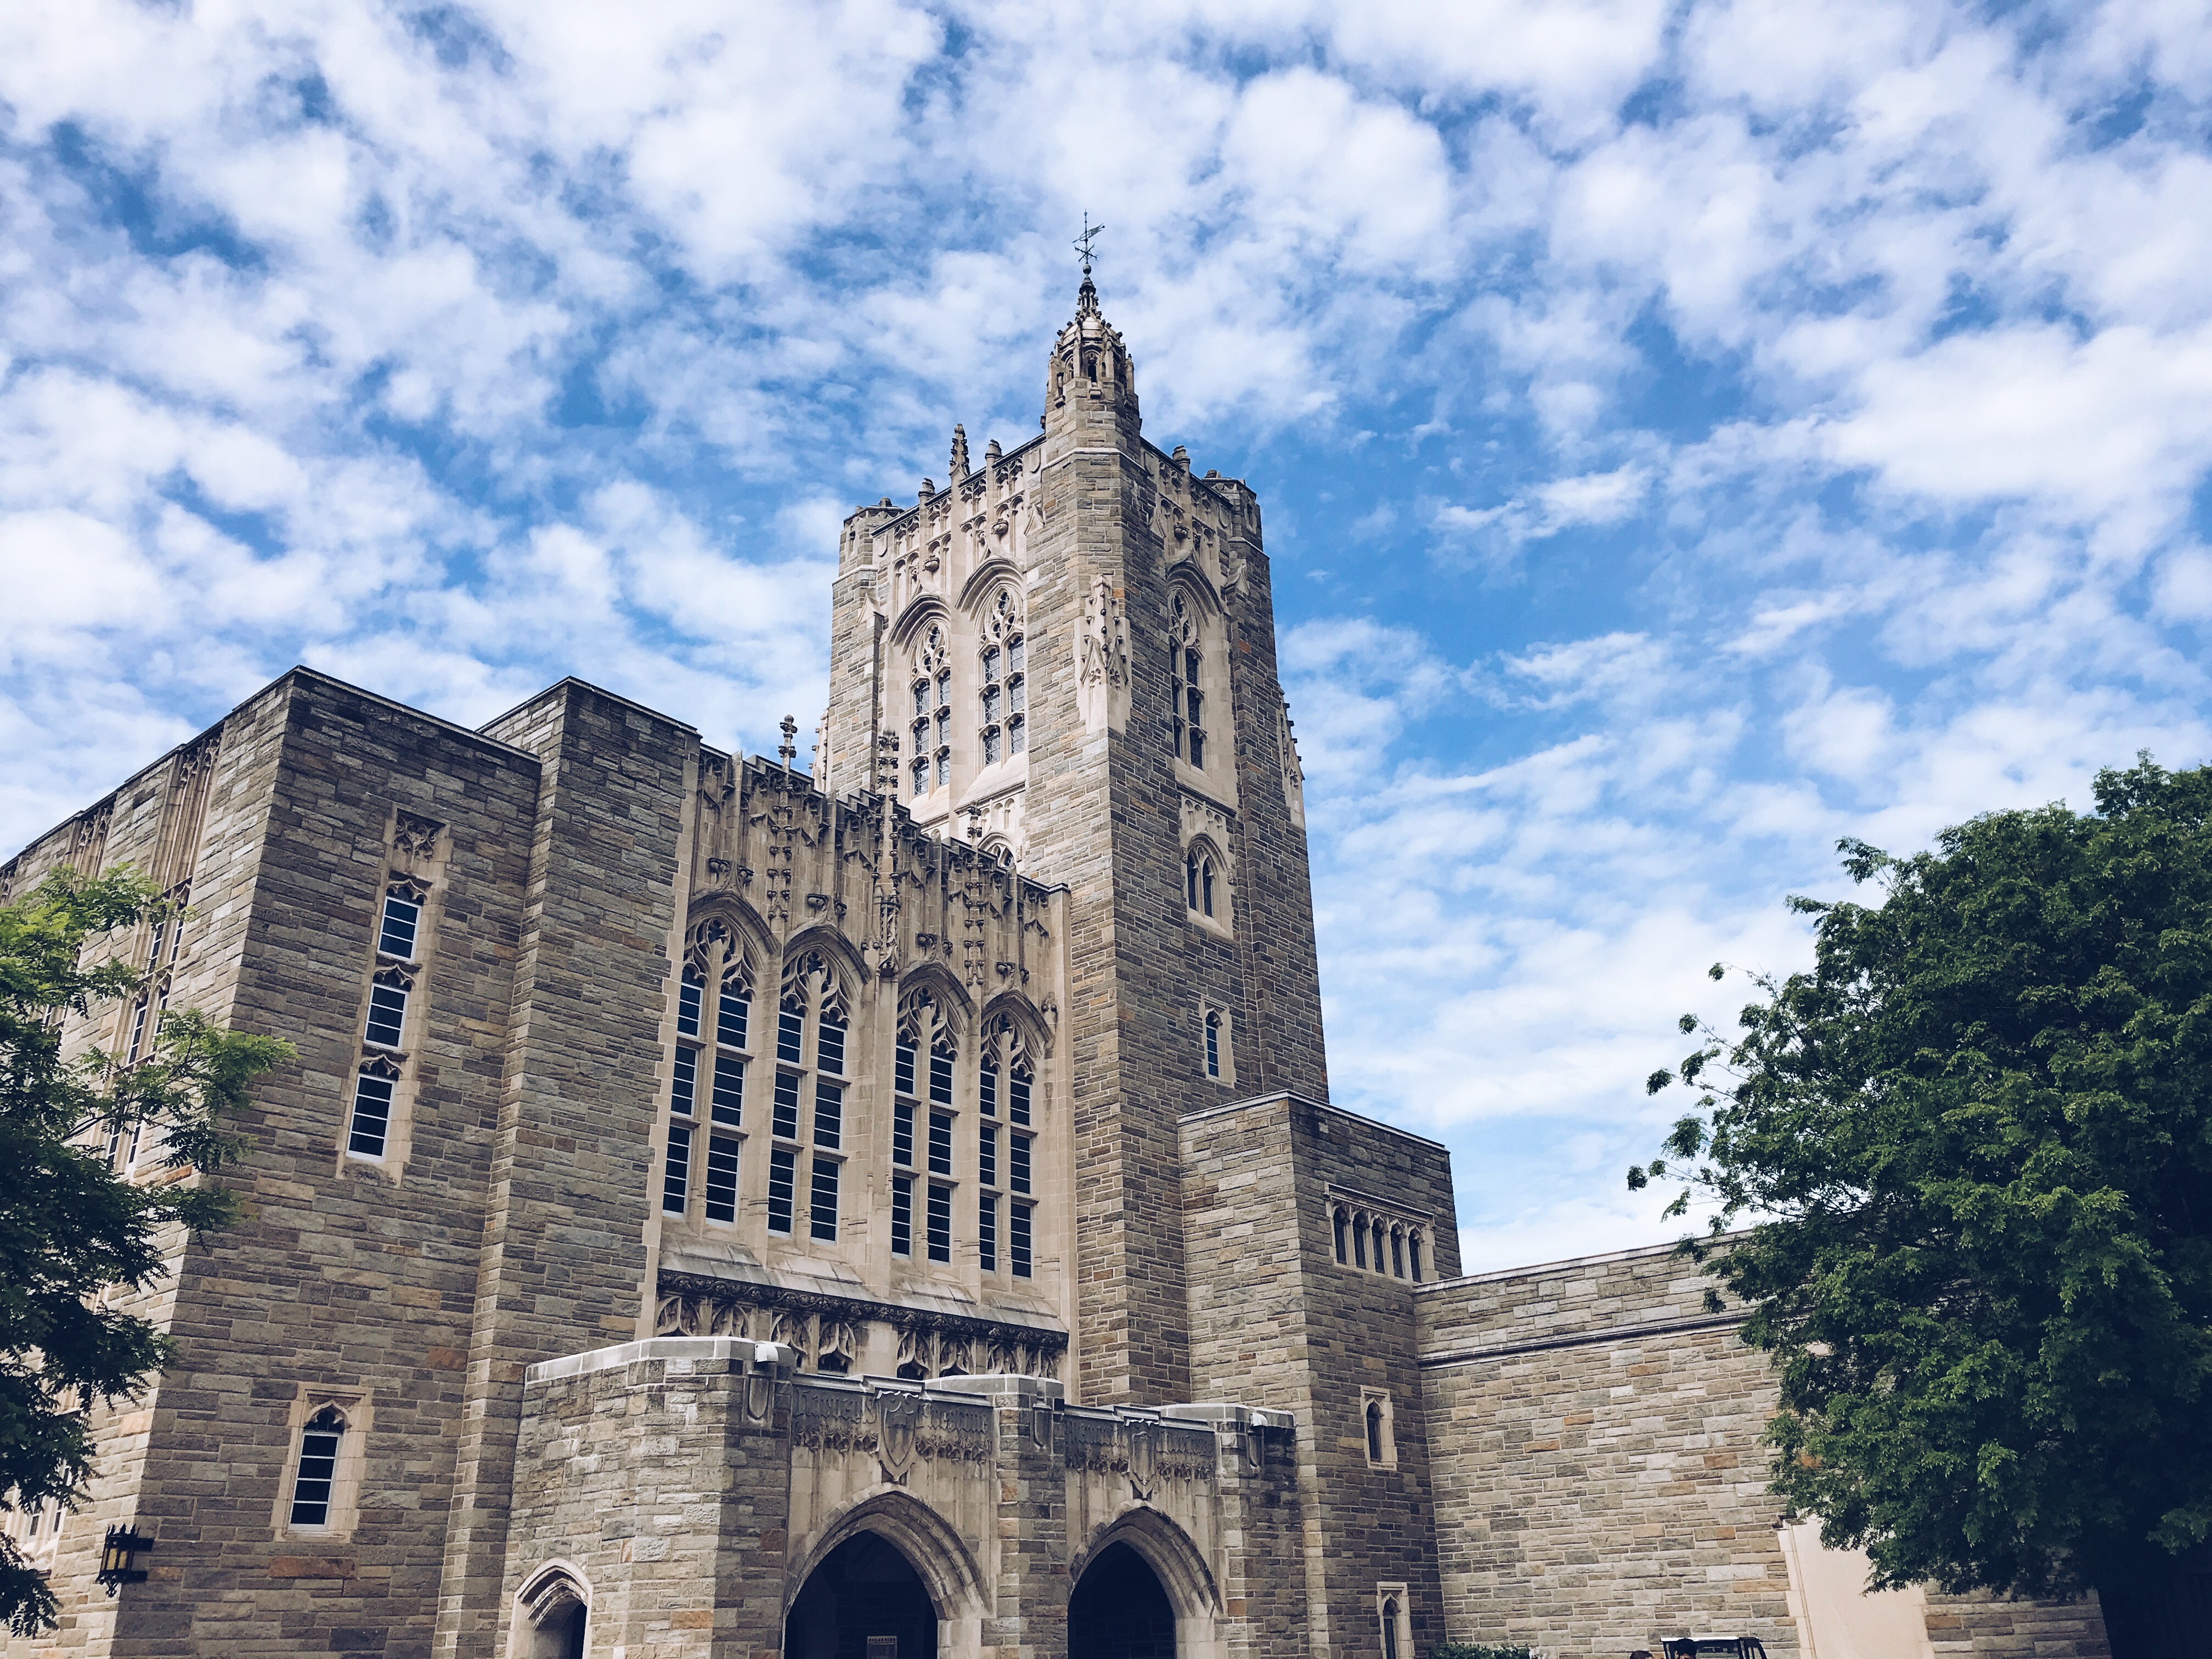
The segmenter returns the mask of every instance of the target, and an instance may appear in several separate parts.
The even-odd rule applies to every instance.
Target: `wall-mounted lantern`
[[[111,1526],[105,1535],[96,1579],[112,1598],[122,1583],[144,1582],[149,1575],[143,1560],[155,1548],[155,1540],[137,1534],[132,1528]]]

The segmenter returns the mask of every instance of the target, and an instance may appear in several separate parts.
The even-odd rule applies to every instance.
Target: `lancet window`
[[[983,645],[980,654],[979,731],[983,765],[1026,752],[1025,641],[1021,617],[1011,589],[1000,589],[986,615]]]
[[[902,1006],[895,1048],[892,1130],[893,1253],[911,1255],[915,1169],[919,1155],[924,1182],[924,1243],[928,1261],[949,1264],[951,1259],[957,1106],[955,1084],[959,1036],[948,1018],[925,988],[911,992]]]
[[[661,1198],[665,1213],[688,1214],[695,1183],[700,1184],[706,1220],[726,1224],[736,1222],[746,1076],[751,1051],[753,966],[741,939],[721,920],[712,917],[692,928],[678,985],[676,1036]]]
[[[1206,766],[1206,738],[1202,680],[1203,639],[1188,597],[1179,588],[1172,597],[1170,636],[1172,743],[1176,755],[1200,770]]]
[[[950,785],[952,748],[951,672],[945,637],[940,625],[932,623],[916,655],[910,688],[912,702],[908,758],[913,794],[919,797]]]
[[[1413,1282],[1422,1282],[1422,1237],[1419,1227],[1389,1218],[1340,1206],[1333,1207],[1330,1216],[1336,1262]]]
[[[334,1406],[325,1406],[308,1419],[302,1432],[297,1455],[289,1524],[295,1528],[325,1528],[330,1522],[342,1439],[348,1427],[344,1415]]]
[[[832,1243],[839,1237],[843,1141],[843,1108],[848,1081],[848,995],[841,975],[817,952],[809,952],[787,963],[778,1005],[775,1070],[769,1125],[771,1138],[768,1224],[770,1233],[793,1235],[800,1218],[800,1166],[805,1162],[804,1216],[809,1237]]]
[[[1000,1271],[999,1220],[1003,1205],[1007,1221],[1005,1267],[1017,1279],[1032,1276],[1036,1166],[1034,1105],[1036,1067],[1021,1027],[1001,1015],[986,1030],[978,1060],[977,1179],[978,1182],[979,1267],[988,1273]]]
[[[422,929],[428,891],[414,879],[395,874],[388,880],[377,917],[374,963],[362,1036],[363,1054],[356,1067],[346,1143],[349,1154],[373,1160],[384,1158],[390,1146],[398,1085],[403,1074],[410,1013],[421,972]],[[142,1035],[135,1024],[131,1044],[131,1058],[137,1059]],[[157,933],[153,951],[158,957],[163,943]],[[141,1001],[137,1018],[143,1020],[147,1005]]]
[[[1220,884],[1218,863],[1210,849],[1200,845],[1192,848],[1186,858],[1186,896],[1188,912],[1210,919],[1217,918]]]

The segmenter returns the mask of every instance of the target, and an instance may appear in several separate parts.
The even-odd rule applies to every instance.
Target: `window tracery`
[[[915,656],[910,690],[912,702],[909,763],[913,794],[918,798],[950,784],[952,746],[951,720],[951,671],[945,631],[940,624],[932,623]]]
[[[1218,890],[1219,880],[1219,866],[1211,850],[1201,845],[1190,849],[1186,860],[1186,887],[1187,908],[1191,913],[1211,920],[1217,918]]]
[[[844,1095],[847,1086],[850,1000],[843,978],[820,952],[808,951],[787,963],[779,998],[775,1085],[771,1106],[768,1229],[772,1235],[790,1236],[795,1232],[799,1200],[799,1163],[807,1162],[805,1208],[808,1235],[816,1242],[836,1243],[840,1232]],[[802,1115],[811,1103],[811,1122],[802,1125]]]
[[[690,928],[678,988],[675,1050],[672,1069],[670,1120],[664,1157],[661,1206],[664,1214],[687,1215],[696,1178],[700,1182],[706,1221],[736,1223],[746,1072],[753,1055],[750,1042],[755,969],[743,941],[723,920],[712,916]]]
[[[1203,642],[1201,632],[1186,595],[1178,588],[1172,596],[1169,642],[1170,663],[1171,740],[1175,753],[1198,770],[1206,766],[1206,735],[1204,724]]]
[[[1011,589],[1001,587],[987,612],[980,659],[979,726],[982,763],[987,766],[1026,751],[1025,641],[1021,615]]]

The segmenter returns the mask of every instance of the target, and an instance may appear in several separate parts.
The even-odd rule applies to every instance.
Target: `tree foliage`
[[[63,1018],[149,991],[147,975],[111,955],[114,935],[151,918],[173,927],[180,921],[149,884],[127,872],[88,880],[64,872],[0,913],[0,1507],[73,1506],[91,1472],[88,1408],[136,1399],[176,1354],[174,1342],[145,1319],[107,1304],[116,1293],[144,1290],[167,1273],[166,1256],[181,1233],[226,1226],[239,1212],[235,1197],[208,1180],[244,1147],[223,1121],[246,1103],[252,1080],[293,1053],[278,1040],[226,1031],[191,1010],[162,1015],[147,1054],[133,1066],[97,1048],[65,1057]],[[0,1535],[0,1623],[24,1636],[52,1626],[56,1599],[10,1540]],[[134,1140],[146,1150],[133,1181],[118,1173],[107,1149]]]
[[[2097,777],[2094,816],[2054,807],[1990,813],[1943,833],[1935,851],[1901,860],[1855,841],[1839,843],[1847,873],[1885,890],[1879,905],[1790,901],[1817,918],[1811,971],[1759,983],[1733,1041],[1684,1018],[1700,1044],[1678,1067],[1648,1080],[1654,1093],[1678,1081],[1705,1091],[1656,1161],[1629,1179],[1686,1177],[1668,1212],[1685,1213],[1695,1191],[1713,1206],[1712,1234],[1752,1224],[1725,1243],[1684,1242],[1750,1310],[1743,1337],[1778,1363],[1781,1407],[1767,1426],[1777,1494],[1821,1522],[1825,1542],[1868,1550],[1879,1582],[2060,1595],[2096,1586],[2111,1608],[2212,1534],[2212,768],[2169,775],[2148,759]]]

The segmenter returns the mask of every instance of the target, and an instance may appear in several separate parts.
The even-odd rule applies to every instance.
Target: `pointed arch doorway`
[[[1124,1542],[1109,1543],[1086,1567],[1068,1602],[1068,1659],[1176,1659],[1176,1623],[1173,1607],[1158,1578],[1141,1555]]]
[[[786,1619],[783,1659],[938,1659],[939,1613],[918,1572],[895,1545],[876,1533],[862,1530],[839,1545],[811,1573]]]

